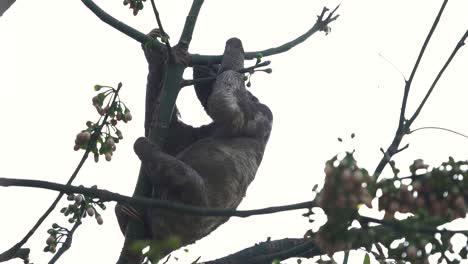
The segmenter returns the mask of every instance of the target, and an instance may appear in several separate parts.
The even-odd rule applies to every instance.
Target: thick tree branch
[[[244,249],[240,251],[222,258],[215,260],[204,262],[202,263],[204,264],[270,264],[274,260],[284,260],[293,257],[301,257],[308,258],[321,253],[320,250],[315,246],[312,239],[308,238],[286,238],[284,239],[262,242],[252,247]]]
[[[59,194],[42,216],[38,219],[36,223],[31,229],[25,236],[25,237],[11,248],[1,254],[0,255],[0,262],[8,261],[10,259],[19,257],[20,258],[25,259],[24,254],[25,250],[21,248],[29,239],[54,209],[64,194],[64,192],[60,192]],[[101,124],[96,131],[92,135],[90,141],[86,150],[77,166],[71,176],[67,182],[65,186],[71,186],[71,184],[77,176],[82,167],[87,159],[91,150],[94,146],[96,144],[97,138],[100,134],[108,118],[109,113],[106,113],[103,119]],[[121,84],[119,84],[117,88],[112,101],[110,105],[114,104],[118,96],[118,94],[121,88]]]
[[[407,122],[405,116],[408,98],[413,79],[415,75],[421,60],[428,44],[439,22],[441,15],[442,15],[448,0],[444,0],[442,5],[423,44],[409,78],[405,83],[404,92],[403,97],[398,126],[394,138],[392,142],[385,152],[382,158],[376,168],[374,172],[374,177],[378,177],[382,172],[385,167],[394,155],[398,153],[399,147],[404,136],[409,131],[411,123]]]
[[[116,29],[126,35],[142,44],[150,43],[154,46],[160,48],[164,46],[158,41],[151,38],[145,34],[137,30],[118,20],[107,13],[103,10],[91,0],[82,0],[83,3],[99,18],[105,23]]]
[[[205,262],[202,264],[269,264],[275,259],[280,261],[295,257],[302,257],[309,258],[326,254],[314,243],[314,235],[309,238],[288,238],[279,240],[262,242],[252,247],[244,249],[238,252],[216,260]],[[460,233],[466,234],[466,231],[437,230],[436,227],[444,223],[442,221],[432,220],[429,226],[420,226],[414,227],[413,223],[420,220],[411,218],[399,221],[388,221],[360,216],[361,222],[375,222],[382,225],[356,229],[357,228],[350,229],[347,236],[353,238],[348,250],[362,248],[367,248],[376,243],[386,243],[404,237],[410,232],[422,232],[430,234],[447,232],[451,234]]]
[[[59,191],[63,193],[77,193],[92,197],[101,199],[103,201],[115,201],[136,206],[151,207],[170,210],[172,212],[203,216],[224,216],[247,217],[257,215],[269,214],[279,212],[302,209],[308,209],[316,206],[315,202],[311,201],[288,205],[270,207],[259,209],[249,210],[222,209],[191,206],[180,203],[163,200],[140,197],[132,197],[121,195],[117,193],[101,189],[80,187],[55,183],[45,181],[5,178],[0,178],[0,186],[7,187],[13,186],[22,187],[31,187]]]
[[[154,105],[153,114],[151,121],[150,129],[148,133],[148,137],[153,143],[162,145],[167,137],[169,124],[172,116],[176,100],[181,87],[182,77],[187,65],[186,58],[188,54],[188,50],[198,15],[204,0],[194,0],[186,20],[178,45],[174,47],[173,51],[174,59],[169,59],[167,67],[167,71],[153,74],[160,74],[162,83],[155,87],[150,88],[161,91],[158,102]],[[124,264],[135,262],[135,257],[130,254],[129,248],[133,241],[145,237],[146,233],[145,227],[134,219],[130,219],[125,234],[125,240],[122,252],[117,263]],[[134,192],[132,197],[151,197],[152,187],[141,167]],[[135,209],[140,212],[143,208],[138,204]]]
[[[0,2],[0,15],[1,17],[4,13],[4,12],[8,10],[15,1],[16,0],[3,0],[1,1]]]
[[[259,51],[247,52],[245,54],[245,59],[249,60],[257,58],[260,54],[263,57],[274,55],[285,52],[298,45],[306,40],[315,33],[321,31],[327,32],[329,24],[337,19],[340,15],[333,15],[339,6],[337,7],[325,17],[325,13],[329,10],[325,6],[322,13],[318,18],[316,22],[312,28],[302,35],[295,39],[291,41],[277,47]],[[223,55],[204,55],[192,54],[191,58],[192,65],[199,65],[220,64]]]
[[[192,37],[196,23],[199,13],[200,9],[204,2],[204,0],[194,0],[188,15],[187,15],[184,27],[181,35],[179,41],[178,45],[182,48],[186,50],[188,50]]]

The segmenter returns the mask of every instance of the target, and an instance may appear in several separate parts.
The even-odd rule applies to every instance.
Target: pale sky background
[[[324,162],[342,151],[355,149],[359,165],[373,171],[381,156],[379,148],[388,146],[396,129],[404,83],[402,74],[408,77],[421,46],[441,5],[442,0],[366,0],[356,1],[344,0],[339,10],[340,18],[331,24],[331,35],[317,34],[287,53],[271,56],[273,75],[258,73],[253,76],[251,91],[272,109],[274,116],[273,132],[261,167],[239,209],[250,209],[311,200],[313,184],[322,184]],[[132,194],[140,163],[132,149],[134,140],[143,134],[144,93],[147,71],[143,54],[138,43],[103,23],[79,1],[35,1],[19,0],[0,19],[0,112],[2,118],[0,164],[0,177],[29,178],[65,183],[83,154],[72,150],[75,136],[85,125],[86,120],[97,120],[97,114],[91,104],[94,84],[115,85],[123,81],[122,100],[132,109],[134,120],[121,128],[125,139],[118,144],[112,162],[95,163],[90,157],[74,184],[93,185],[127,195]],[[282,44],[304,33],[313,25],[323,6],[333,8],[341,1],[329,0],[291,0],[287,2],[266,0],[206,0],[201,12],[190,49],[191,53],[222,54],[225,40],[233,36],[241,38],[247,51],[259,50]],[[310,226],[302,210],[266,216],[256,216],[245,219],[233,218],[206,238],[189,247],[189,253],[181,251],[175,254],[180,260],[172,263],[190,263],[199,256],[204,260],[218,258],[270,238],[301,237]],[[458,54],[448,69],[413,127],[440,126],[467,134],[468,94],[468,52],[465,47]],[[451,0],[448,5],[423,59],[410,94],[408,110],[411,115],[441,67],[468,26],[468,0]],[[0,189],[0,207],[2,218],[0,228],[0,251],[4,251],[22,238],[58,194],[52,191],[11,187]],[[61,258],[60,263],[116,263],[123,241],[114,216],[112,202],[103,214],[104,225],[98,226],[94,220],[87,218],[74,236],[73,247]],[[410,141],[410,148],[396,156],[397,163],[403,170],[417,158],[423,158],[427,163],[438,165],[450,155],[465,160],[468,156],[468,140],[446,132],[424,130],[406,137],[402,145]],[[176,43],[192,1],[156,0],[165,29]],[[144,11],[136,17],[119,1],[95,1],[113,16],[144,32],[149,32],[156,25],[149,1]],[[47,263],[53,255],[42,252],[47,236],[46,231],[54,221],[66,226],[68,221],[59,211],[63,202],[26,245],[32,248],[31,262]],[[184,120],[192,124],[202,124],[208,121],[191,88],[185,88],[179,97],[178,104]],[[353,262],[362,263],[362,254],[352,253]],[[353,131],[357,135],[353,141],[348,138]],[[345,143],[338,143],[337,137],[345,138]],[[395,66],[381,58],[380,53]],[[191,72],[187,71],[186,77],[191,79]],[[16,259],[8,263],[23,263]],[[459,224],[468,225],[466,219]]]

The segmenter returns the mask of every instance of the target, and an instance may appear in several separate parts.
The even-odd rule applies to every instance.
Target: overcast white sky
[[[340,151],[355,149],[360,166],[373,171],[381,155],[379,148],[389,145],[396,128],[404,82],[402,74],[408,77],[420,48],[442,2],[438,0],[351,1],[345,0],[339,10],[340,18],[332,24],[331,35],[317,34],[287,53],[267,58],[272,61],[273,74],[254,74],[251,91],[272,108],[275,117],[273,132],[261,168],[239,209],[248,209],[310,200],[312,185],[322,183],[324,162]],[[116,85],[120,80],[124,84],[121,96],[133,113],[134,121],[121,127],[125,138],[118,146],[112,162],[87,163],[74,184],[94,185],[131,196],[138,171],[138,161],[132,150],[133,141],[143,134],[144,92],[147,72],[144,58],[138,43],[101,22],[79,1],[33,1],[19,0],[0,19],[0,101],[1,125],[0,177],[31,178],[65,183],[83,153],[72,151],[75,134],[83,128],[87,120],[97,120],[97,115],[91,104],[94,83]],[[233,36],[241,38],[247,51],[265,49],[291,40],[310,29],[324,5],[333,8],[340,2],[333,0],[292,0],[287,2],[262,0],[206,0],[201,12],[190,51],[194,53],[221,54],[225,40]],[[182,263],[189,263],[201,255],[206,260],[224,256],[268,238],[301,237],[310,226],[306,218],[301,217],[301,211],[231,220],[206,238],[189,247],[190,252],[175,253]],[[467,134],[468,52],[464,47],[451,64],[414,126],[440,126]],[[455,45],[468,27],[468,1],[454,0],[449,3],[424,57],[410,94],[409,113],[414,110]],[[1,188],[0,193],[0,207],[2,218],[0,228],[0,251],[4,251],[22,238],[58,194],[49,191],[20,188]],[[87,217],[74,238],[73,247],[61,258],[61,263],[112,263],[117,260],[123,240],[113,214],[113,205],[109,204],[101,227]],[[443,132],[426,130],[408,136],[403,143],[410,142],[410,148],[397,156],[396,161],[403,168],[419,157],[436,166],[450,155],[465,160],[468,156],[468,141],[464,138]],[[191,1],[157,1],[164,26],[175,44],[180,33]],[[117,18],[145,33],[156,26],[149,4],[143,12],[135,18],[119,1],[96,1],[99,5]],[[66,225],[67,219],[58,213],[60,206],[27,245],[32,248],[31,259],[34,263],[47,263],[52,254],[42,252],[47,236],[46,231],[54,221]],[[209,122],[203,111],[198,105],[191,88],[186,88],[180,95],[178,103],[183,119],[193,125]],[[353,141],[348,138],[353,131],[357,135]],[[345,143],[338,143],[337,137],[345,138]],[[379,53],[392,63],[395,67],[380,57]],[[9,263],[23,263],[17,259]]]

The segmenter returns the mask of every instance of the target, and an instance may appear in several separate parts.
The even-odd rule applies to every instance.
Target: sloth
[[[134,150],[142,163],[142,168],[153,187],[153,198],[173,201],[196,206],[214,208],[237,208],[244,196],[260,165],[272,127],[272,114],[269,108],[263,104],[245,88],[243,74],[237,72],[244,67],[244,53],[242,42],[236,38],[231,38],[226,43],[221,65],[199,66],[195,65],[193,71],[194,79],[217,76],[214,81],[195,84],[195,90],[199,101],[213,121],[212,123],[196,128],[184,123],[174,113],[169,129],[168,137],[163,146],[158,146],[145,137],[138,138],[134,145]],[[147,239],[158,242],[164,241],[171,237],[178,237],[181,247],[190,244],[206,236],[229,219],[226,217],[214,217],[186,215],[155,208],[148,208],[141,217],[147,231]],[[127,206],[116,205],[116,213],[121,230],[125,233],[129,215]],[[151,64],[157,62],[147,56],[151,71]],[[161,252],[166,255],[171,252]]]

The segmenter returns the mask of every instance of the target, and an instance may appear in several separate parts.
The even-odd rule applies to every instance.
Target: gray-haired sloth
[[[146,138],[142,137],[135,142],[134,149],[142,163],[142,167],[153,186],[153,198],[174,201],[197,206],[216,208],[236,208],[244,197],[248,186],[254,178],[262,159],[272,126],[272,114],[269,108],[263,104],[245,88],[243,74],[236,72],[244,67],[244,52],[241,40],[232,37],[226,43],[221,66],[194,66],[194,79],[217,76],[215,81],[194,85],[198,98],[208,114],[214,120],[211,124],[195,128],[180,121],[175,113],[169,129],[169,135],[161,149]],[[155,241],[163,241],[170,237],[175,236],[179,238],[182,247],[206,236],[226,221],[229,217],[206,217],[178,214],[155,208],[148,208],[141,218],[147,229],[147,239]],[[128,221],[128,208],[117,204],[116,213],[121,230],[124,234]],[[148,58],[149,53],[145,50],[149,64],[155,63],[154,58]]]

